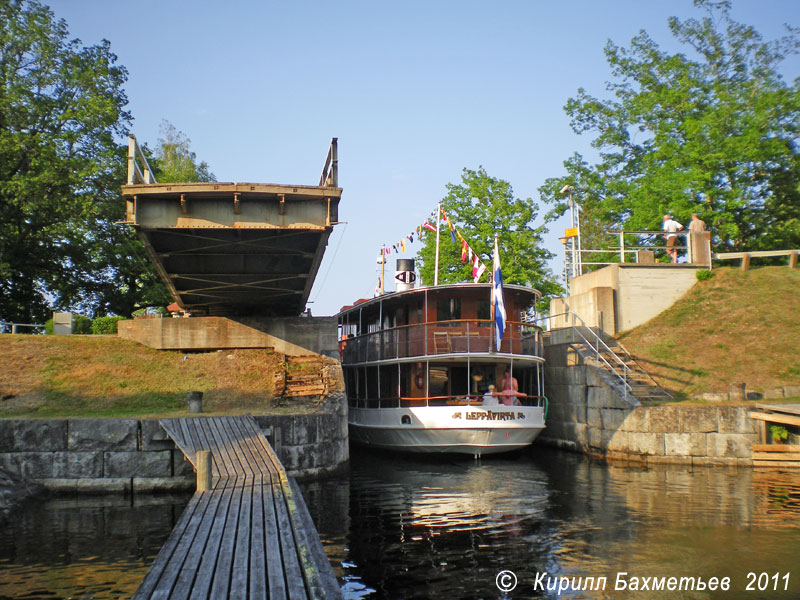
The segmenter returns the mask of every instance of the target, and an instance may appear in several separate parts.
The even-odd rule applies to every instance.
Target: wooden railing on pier
[[[194,495],[134,596],[135,599],[170,598],[320,598],[341,598],[341,593],[301,494],[294,480],[288,478],[282,465],[252,417],[203,417],[160,420],[161,425],[196,468],[198,452],[211,451],[212,488]]]

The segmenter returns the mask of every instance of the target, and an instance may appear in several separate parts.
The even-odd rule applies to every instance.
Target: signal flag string
[[[487,269],[484,263],[451,221],[442,208],[441,213],[441,220],[446,224],[451,236],[453,243],[461,242],[461,262],[469,261],[472,265],[472,272],[474,284],[478,282]],[[385,244],[380,251],[381,257],[399,253],[406,253],[407,243],[412,244],[416,239],[420,240],[426,231],[437,232],[437,226],[430,221],[436,221],[437,216],[435,208],[422,224],[418,225],[415,230],[394,244]]]

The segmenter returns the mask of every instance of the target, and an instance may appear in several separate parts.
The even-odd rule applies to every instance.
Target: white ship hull
[[[366,409],[349,407],[350,438],[355,442],[375,447],[410,452],[437,453],[458,453],[478,455],[506,452],[523,448],[531,444],[544,428],[544,408],[537,406],[454,406]]]

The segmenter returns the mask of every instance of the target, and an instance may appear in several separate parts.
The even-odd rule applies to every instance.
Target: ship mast
[[[439,255],[440,239],[440,231],[441,209],[441,199],[437,203],[437,213],[436,236],[435,260],[434,286],[438,286]]]

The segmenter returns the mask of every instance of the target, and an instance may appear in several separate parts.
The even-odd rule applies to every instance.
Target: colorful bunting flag
[[[382,248],[383,255],[388,256],[392,254],[405,253],[407,249],[407,243],[413,243],[415,235],[420,241],[426,229],[433,232],[438,232],[437,225],[433,224],[439,218],[446,224],[451,236],[452,243],[456,244],[460,241],[462,262],[469,262],[472,266],[473,281],[477,283],[487,268],[485,264],[481,262],[479,255],[472,249],[468,242],[442,209],[437,216],[437,210],[433,210],[427,219],[421,224],[415,227],[414,231],[396,243]]]

